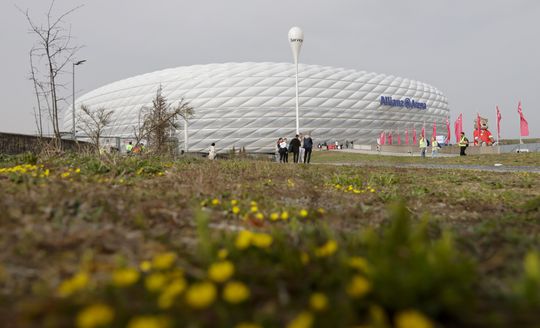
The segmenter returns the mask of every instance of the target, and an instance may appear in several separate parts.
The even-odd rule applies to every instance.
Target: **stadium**
[[[160,85],[169,103],[176,103],[183,98],[194,108],[195,114],[188,124],[187,132],[178,131],[177,137],[183,150],[187,133],[187,149],[191,152],[205,151],[212,142],[216,142],[218,151],[244,148],[249,152],[274,152],[276,140],[280,137],[295,137],[295,65],[288,63],[225,63],[189,66],[167,69],[137,76],[111,83],[87,93],[75,100],[77,110],[83,104],[91,109],[104,108],[113,111],[112,122],[104,132],[104,137],[119,137],[125,140],[133,137],[134,128],[138,122],[140,108],[150,106]],[[403,133],[407,129],[419,129],[424,125],[431,127],[435,121],[440,132],[446,128],[446,119],[449,115],[447,98],[437,89],[425,83],[394,76],[347,69],[313,65],[299,65],[300,132],[310,134],[315,143],[353,141],[355,145],[373,145],[382,131]],[[72,108],[64,116],[64,129],[70,131],[72,126]]]

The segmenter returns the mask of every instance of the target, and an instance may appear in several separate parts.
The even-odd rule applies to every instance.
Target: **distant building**
[[[219,151],[244,147],[250,152],[273,152],[276,140],[283,136],[291,138],[295,133],[295,69],[292,63],[227,63],[189,66],[162,70],[118,81],[94,90],[78,98],[76,103],[86,105],[93,109],[104,107],[114,111],[112,124],[105,132],[105,136],[131,137],[138,118],[138,113],[142,106],[150,106],[159,85],[170,103],[177,103],[182,97],[194,107],[195,115],[190,122],[188,130],[189,151],[202,151],[207,149],[210,143],[217,142]],[[299,65],[300,125],[301,132],[310,133],[316,143],[352,140],[355,145],[374,144],[381,131],[402,131],[415,127],[419,131],[423,123],[430,128],[435,120],[439,129],[445,128],[445,119],[449,114],[447,99],[439,90],[425,83],[398,77],[362,71],[314,65]],[[71,130],[71,108],[64,117],[64,130]],[[184,138],[184,132],[178,131],[178,138],[182,145]]]

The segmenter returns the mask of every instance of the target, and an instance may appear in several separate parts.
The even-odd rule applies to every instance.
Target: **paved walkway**
[[[337,165],[362,166],[367,167],[371,166],[386,167],[409,168],[440,169],[451,169],[474,170],[482,171],[501,172],[517,172],[540,173],[540,167],[536,166],[503,166],[505,165],[498,166],[476,165],[452,164],[432,164],[402,163],[389,163],[367,162],[351,162],[349,163],[325,163],[325,165]],[[324,163],[318,163],[315,165],[321,165]]]

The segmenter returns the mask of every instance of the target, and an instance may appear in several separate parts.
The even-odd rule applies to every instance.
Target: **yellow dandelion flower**
[[[160,290],[164,287],[167,282],[167,278],[164,274],[160,273],[152,273],[145,278],[145,286],[147,290],[151,292],[155,292]]]
[[[70,176],[70,172],[65,172],[61,174],[62,179],[63,178],[66,178]]]
[[[137,316],[130,320],[126,328],[166,328],[171,327],[171,321],[168,317],[162,316]]]
[[[309,301],[310,306],[313,310],[318,311],[323,311],[327,309],[328,305],[328,299],[324,293],[316,292],[311,295]]]
[[[309,255],[305,252],[301,252],[300,257],[301,263],[304,265],[308,264],[310,260],[310,259]]]
[[[354,188],[353,193],[358,194],[362,193],[361,192],[361,190],[355,189]]]
[[[395,318],[396,328],[433,328],[434,326],[430,319],[421,313],[417,311],[413,310],[409,310],[407,311],[403,311],[398,313]]]
[[[250,204],[252,206],[257,206],[257,202],[255,201],[251,201]]]
[[[152,265],[150,261],[142,261],[139,265],[139,269],[143,272],[147,272],[151,270],[152,266]]]
[[[280,216],[282,220],[287,220],[289,217],[289,213],[287,211],[283,211],[281,214],[281,216]]]
[[[182,278],[183,279],[176,279],[166,287],[160,295],[158,299],[158,306],[162,309],[167,309],[171,307],[176,297],[182,293],[185,289],[187,285],[186,281]]]
[[[339,184],[336,184],[334,187],[337,189],[341,189],[343,187]]]
[[[319,247],[315,250],[315,255],[318,257],[327,257],[332,255],[337,251],[338,247],[338,246],[337,242],[333,240],[329,240],[323,245]]]
[[[346,291],[348,295],[354,298],[358,298],[363,296],[369,292],[371,288],[370,282],[364,277],[359,275],[355,275],[347,286]]]
[[[90,278],[88,274],[84,272],[79,272],[69,279],[62,282],[58,288],[58,292],[59,296],[63,297],[67,297],[80,290],[85,288],[89,284]]]
[[[279,213],[273,212],[272,214],[271,212],[270,218],[273,222],[274,221],[278,220],[280,216],[279,217]]]
[[[257,212],[255,216],[256,218],[256,219],[260,220],[264,220],[264,214],[260,212]]]
[[[114,271],[112,275],[112,280],[113,284],[117,287],[126,287],[131,285],[137,282],[139,278],[139,272],[136,270],[132,268],[127,268],[123,269],[119,269]]]
[[[301,209],[299,213],[302,218],[304,218],[308,216],[308,211],[304,209]]]
[[[211,204],[215,206],[220,204],[220,200],[216,198],[214,198],[211,202]]]
[[[176,259],[176,254],[172,252],[167,252],[165,253],[159,254],[154,257],[152,263],[153,268],[160,270],[162,270],[170,268],[174,263]]]
[[[287,326],[287,328],[310,328],[313,324],[314,319],[312,314],[310,312],[304,311],[303,311],[294,318]]]
[[[348,191],[352,191],[354,189],[352,185],[349,185],[347,188]]]
[[[236,325],[235,328],[263,328],[259,324],[247,322],[241,322]]]
[[[48,177],[50,174],[50,170],[48,169],[46,169],[43,174],[44,174],[45,177]]]
[[[533,251],[529,251],[526,255],[524,260],[524,264],[523,264],[526,277],[529,278],[534,281],[540,281],[540,257],[538,253]]]
[[[207,307],[211,305],[215,301],[217,292],[216,288],[213,283],[209,282],[200,282],[194,284],[189,287],[186,293],[186,300],[187,304],[193,308],[198,309],[202,309]]]
[[[259,211],[258,206],[254,205],[253,206],[252,205],[250,209],[251,211],[251,212],[255,213]]]
[[[250,294],[250,290],[244,283],[237,281],[231,281],[226,284],[223,291],[223,299],[228,302],[233,304],[237,304],[242,302],[249,298]]]
[[[368,272],[369,268],[369,264],[368,264],[367,260],[361,257],[351,257],[348,261],[348,265],[353,268],[363,272]]]
[[[232,213],[236,215],[236,214],[240,213],[240,208],[237,206],[233,206],[232,209]]]
[[[81,171],[81,169],[80,168],[76,168],[75,170],[76,171],[74,172],[79,174]]]
[[[234,199],[230,201],[231,206],[234,206],[238,205],[238,200]]]
[[[253,233],[247,230],[242,230],[237,236],[235,242],[235,247],[241,250],[248,248],[250,246]]]
[[[252,235],[252,241],[251,241],[254,246],[261,248],[268,248],[272,243],[272,236],[269,235],[264,233],[256,233]]]
[[[227,258],[229,253],[228,254],[228,250],[223,248],[219,250],[217,255],[219,259],[223,260]]]
[[[375,189],[371,188],[370,191],[372,193],[376,192],[375,191]]]
[[[317,211],[319,214],[325,214],[326,212],[327,211],[323,208],[318,208]]]
[[[78,328],[93,328],[102,326],[110,324],[114,318],[114,312],[112,308],[106,305],[102,304],[94,304],[86,307],[77,314],[76,320],[76,324]]]
[[[224,282],[230,278],[234,273],[234,265],[229,261],[220,261],[222,262],[217,262],[212,264],[208,270],[208,275],[210,279],[216,282]]]

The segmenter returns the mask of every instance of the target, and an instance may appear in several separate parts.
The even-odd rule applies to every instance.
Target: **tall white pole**
[[[292,27],[289,31],[288,36],[295,63],[296,72],[295,76],[296,84],[296,134],[299,134],[300,129],[299,126],[299,93],[298,70],[298,59],[301,47],[303,43],[304,35],[302,30],[298,27]]]

